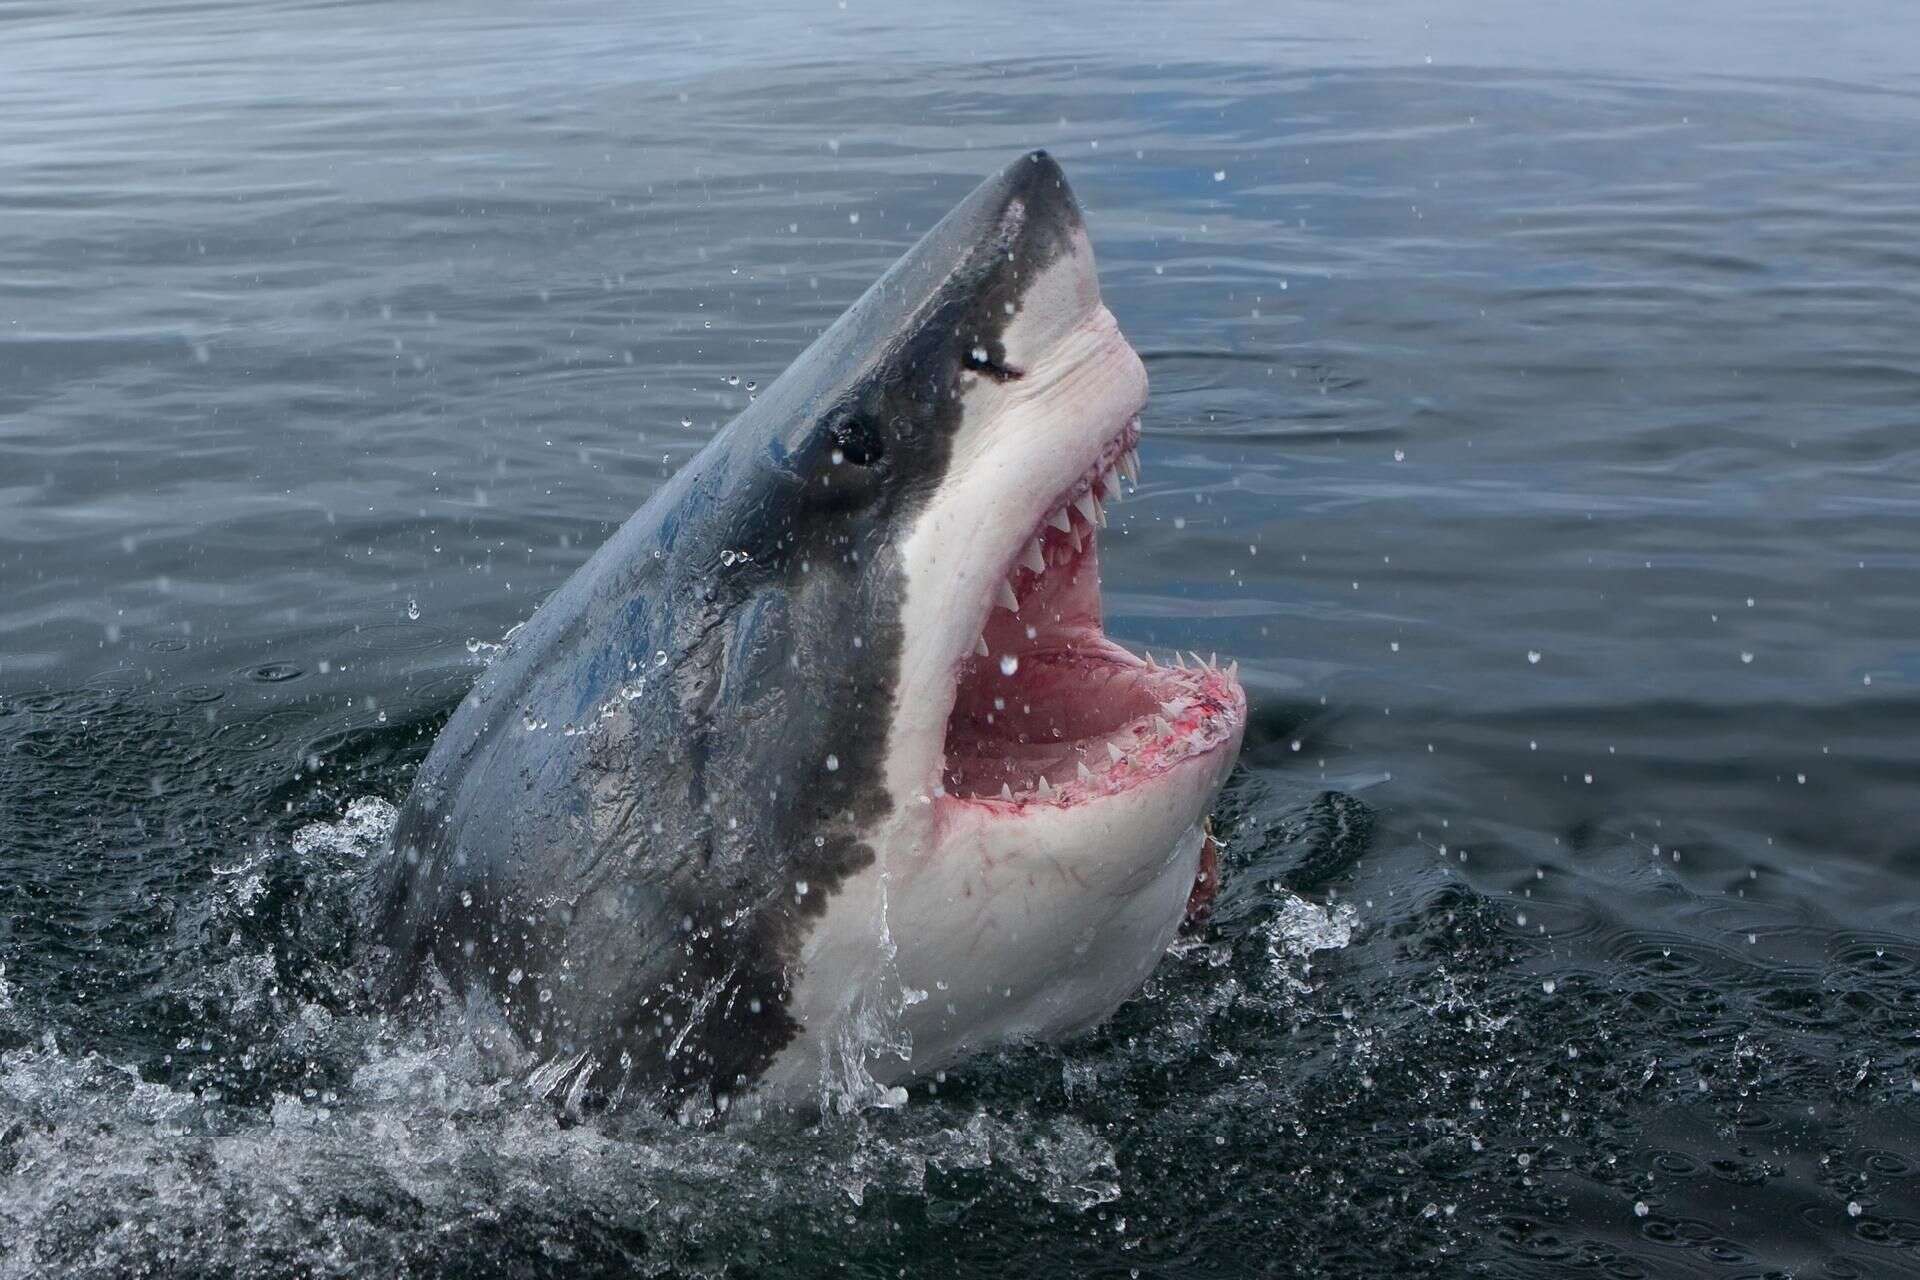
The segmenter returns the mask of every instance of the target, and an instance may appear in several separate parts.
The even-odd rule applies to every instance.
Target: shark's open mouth
[[[1108,505],[1122,500],[1121,479],[1138,482],[1139,421],[1133,418],[1108,442],[1086,472],[1051,503],[996,587],[995,600],[972,656],[962,663],[954,706],[946,727],[943,787],[949,797],[978,803],[1070,805],[1128,790],[1233,740],[1246,706],[1233,667],[1174,655],[1169,663],[1134,654],[1108,638],[1102,631],[1098,544]]]

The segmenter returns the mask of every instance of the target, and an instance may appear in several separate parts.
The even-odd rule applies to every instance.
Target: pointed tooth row
[[[1122,501],[1124,496],[1118,479],[1122,476],[1137,487],[1140,473],[1140,460],[1137,443],[1121,450],[1114,460],[1095,473],[1086,487],[1066,504],[1048,513],[1044,525],[1066,534],[1075,554],[1083,552],[1087,541],[1081,527],[1072,520],[1068,510],[1078,513],[1087,526],[1105,528],[1109,522],[1103,500]],[[1049,568],[1041,535],[1034,536],[1023,546],[1015,565],[1040,576]],[[1021,605],[1010,573],[997,584],[993,606],[1017,615]],[[977,638],[972,652],[979,657],[991,656],[983,634]],[[1109,744],[1117,765],[1124,755]],[[1149,668],[1156,666],[1150,652],[1145,656]],[[1175,654],[1184,670],[1186,663]],[[1003,798],[1007,798],[1007,788],[1003,786]]]

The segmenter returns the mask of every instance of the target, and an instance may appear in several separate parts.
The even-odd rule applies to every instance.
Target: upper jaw
[[[942,704],[953,709],[941,737],[939,798],[1024,813],[1031,804],[1062,806],[1119,794],[1237,741],[1246,710],[1235,667],[1196,662],[1163,668],[1107,639],[1102,630],[1097,536],[1107,523],[1106,506],[1124,500],[1125,483],[1137,481],[1143,379],[1131,400],[1109,396],[1101,406],[1114,417],[1087,413],[1074,424],[1076,450],[1061,447],[1033,467],[1049,467],[1050,494],[1031,481],[997,512],[996,528],[981,530],[971,568],[987,570],[970,608],[955,608],[951,622],[979,621],[970,641],[952,662]]]
[[[971,659],[1008,576],[1047,517],[1093,474],[1117,468],[1121,457],[1137,440],[1137,417],[1146,400],[1145,368],[1104,307],[1096,306],[1047,350],[1025,364],[1020,380],[999,384],[969,374],[962,390],[964,409],[944,478],[897,547],[904,588],[901,661],[894,708],[895,743],[889,754],[888,786],[897,803],[929,802],[939,789],[945,728],[962,668]]]

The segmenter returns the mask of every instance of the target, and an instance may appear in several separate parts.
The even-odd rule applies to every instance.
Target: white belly
[[[1027,812],[1014,821],[966,804],[936,803],[896,821],[875,865],[843,885],[803,946],[800,977],[789,1006],[804,1031],[775,1061],[758,1086],[762,1096],[780,1101],[868,1100],[880,1087],[945,1067],[977,1051],[1017,1039],[1054,1040],[1087,1029],[1107,1017],[1142,985],[1180,927],[1205,838],[1202,822],[1234,753],[1227,750],[1191,760],[1147,786],[1071,807]]]

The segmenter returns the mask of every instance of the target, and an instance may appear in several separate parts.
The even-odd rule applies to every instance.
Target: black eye
[[[994,361],[986,346],[975,344],[969,347],[963,362],[967,369],[983,374],[997,382],[1005,382],[1023,377],[1023,372]]]
[[[848,463],[860,467],[872,467],[882,459],[885,451],[880,432],[869,420],[859,417],[844,419],[832,429],[835,461]]]

